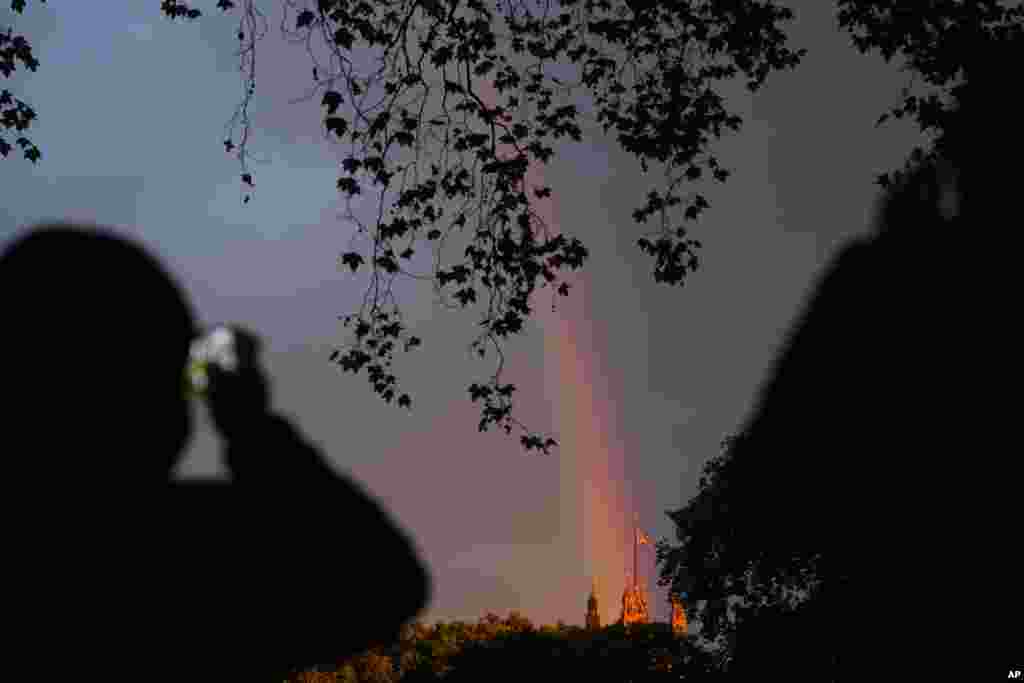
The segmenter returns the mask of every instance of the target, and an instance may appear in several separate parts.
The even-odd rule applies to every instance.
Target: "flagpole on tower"
[[[633,574],[634,587],[639,588],[637,568],[638,535],[637,531],[638,527],[638,513],[634,512],[634,522],[633,545],[634,545],[633,552],[634,557]]]

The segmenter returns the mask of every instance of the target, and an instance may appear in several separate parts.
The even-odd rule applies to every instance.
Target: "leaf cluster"
[[[813,595],[821,579],[820,554],[816,548],[803,548],[789,544],[772,547],[765,543],[763,534],[752,531],[752,515],[773,505],[771,491],[778,489],[767,480],[756,486],[745,486],[748,475],[734,457],[745,436],[736,434],[723,440],[721,453],[705,462],[697,493],[683,508],[666,513],[676,526],[677,545],[661,542],[657,546],[658,561],[662,566],[659,584],[670,586],[672,591],[682,596],[691,622],[699,622],[701,638],[721,649],[717,666],[726,667],[734,652],[735,638],[740,629],[775,615],[797,614]]]
[[[401,344],[406,352],[421,344],[421,339],[408,333],[401,319],[400,311],[393,308],[389,310],[377,310],[371,316],[361,317],[350,315],[342,318],[344,326],[353,328],[357,342],[346,350],[336,349],[331,353],[330,361],[338,363],[343,372],[357,373],[366,368],[367,377],[373,388],[387,403],[396,402],[398,406],[411,409],[412,399],[407,393],[398,393],[396,376],[392,373],[392,365],[397,344]]]
[[[389,403],[399,392],[388,365],[395,341],[376,315],[399,315],[391,287],[397,277],[430,279],[444,307],[478,312],[480,332],[470,348],[481,359],[494,350],[498,367],[484,382],[473,382],[469,395],[481,404],[480,430],[521,428],[520,443],[528,451],[548,452],[556,440],[533,433],[513,416],[512,385],[502,381],[504,341],[524,331],[539,289],[550,287],[554,297],[570,294],[564,271],[582,269],[589,251],[579,238],[552,233],[531,208],[530,193],[540,200],[552,196],[551,187],[527,187],[525,173],[531,161],[549,162],[560,139],[582,142],[581,110],[554,100],[583,86],[592,99],[606,134],[613,128],[621,145],[640,159],[645,174],[651,161],[667,166],[668,191],[649,193],[647,204],[633,213],[638,223],[659,212],[662,226],[637,244],[653,258],[656,281],[680,285],[698,266],[699,241],[689,238],[684,224],[669,226],[667,211],[678,206],[684,222],[695,222],[710,203],[699,194],[686,201],[675,193],[678,185],[707,177],[723,183],[730,174],[706,148],[725,132],[739,130],[741,118],[727,111],[712,82],[743,75],[750,90],[757,90],[771,71],[795,67],[805,52],[788,50],[780,25],[792,18],[792,11],[754,0],[708,3],[574,1],[537,11],[519,5],[490,6],[481,0],[362,2],[320,1],[286,11],[286,35],[297,42],[321,41],[332,55],[329,66],[315,60],[313,91],[323,106],[327,139],[352,146],[336,183],[365,246],[343,252],[339,265],[356,275],[369,270],[368,291],[360,310],[349,317],[360,334],[330,357],[346,371],[367,371],[373,390]],[[351,210],[351,200],[370,191],[380,192],[377,224],[366,227]],[[545,64],[574,64],[582,75],[581,83],[567,85],[545,74]],[[354,72],[348,54],[374,54],[381,68],[365,77]],[[414,258],[423,250],[432,251],[434,265],[430,275],[413,272]],[[488,78],[500,101],[485,103],[479,83]],[[167,3],[167,15],[188,16],[184,3]],[[438,150],[428,164],[423,151],[432,143]],[[455,241],[461,258],[444,250]],[[371,107],[363,103],[376,92],[382,94]],[[243,14],[251,9],[252,0],[240,2]]]
[[[39,149],[25,133],[37,117],[35,110],[26,102],[18,98],[8,89],[1,89],[0,97],[0,156],[7,157],[14,147],[6,138],[6,133],[12,130],[20,133],[13,142],[21,149],[25,159],[35,163],[41,159],[41,153]],[[0,30],[0,70],[5,78],[10,78],[20,66],[34,72],[39,68],[39,62],[33,53],[31,45],[23,35],[15,34],[12,27],[7,27],[6,31]],[[26,6],[26,0],[12,0],[11,10],[22,15]]]
[[[903,70],[910,73],[911,81],[902,91],[903,102],[880,116],[876,125],[880,125],[891,119],[911,118],[934,141],[930,148],[917,147],[912,153],[912,159],[903,169],[878,175],[876,183],[883,188],[895,187],[924,163],[932,163],[942,146],[942,139],[955,122],[958,99],[956,95],[970,60],[979,52],[989,50],[993,44],[1019,43],[1024,34],[1024,4],[1009,5],[999,0],[922,0],[913,4],[884,0],[838,0],[838,25],[849,33],[855,47],[862,53],[878,52],[887,63],[899,58]],[[922,81],[926,89],[923,94],[916,92],[913,86]],[[1007,63],[1004,67],[1013,68],[1015,64]]]

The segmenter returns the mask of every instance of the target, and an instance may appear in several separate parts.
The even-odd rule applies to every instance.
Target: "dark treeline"
[[[378,647],[333,666],[294,672],[289,680],[293,683],[380,683],[445,681],[451,683],[494,680],[593,681],[645,681],[711,680],[713,658],[692,640],[673,635],[669,625],[660,623],[628,627],[613,625],[592,632],[574,624],[535,625],[514,610],[505,619],[489,613],[474,623],[462,621],[441,622],[431,625],[413,623],[404,627],[400,639],[389,647]]]

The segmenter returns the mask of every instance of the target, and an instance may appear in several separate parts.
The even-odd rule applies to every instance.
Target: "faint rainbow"
[[[631,557],[631,531],[623,445],[616,437],[617,414],[616,403],[612,399],[600,349],[596,348],[585,275],[581,273],[565,274],[571,288],[569,298],[559,297],[557,311],[551,311],[551,288],[540,290],[535,296],[533,304],[544,334],[544,353],[545,395],[553,404],[559,444],[555,457],[560,458],[560,484],[563,524],[570,529],[576,525],[581,543],[582,561],[580,569],[580,612],[564,617],[567,623],[582,623],[586,596],[594,577],[599,583],[603,624],[618,619],[624,582],[624,572]],[[532,188],[545,186],[542,164],[531,159],[526,174],[527,194],[531,208],[547,227],[551,237],[561,233],[553,187],[551,198],[540,200],[533,195]],[[489,81],[478,79],[474,86],[487,107],[496,107],[497,95]],[[500,145],[499,157],[509,156],[515,151],[511,145]]]

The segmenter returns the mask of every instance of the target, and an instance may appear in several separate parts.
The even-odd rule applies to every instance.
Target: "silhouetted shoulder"
[[[324,461],[321,452],[305,441],[285,418],[271,415],[253,423],[250,436],[226,443],[227,460],[236,477],[231,485],[189,484],[168,489],[176,501],[169,509],[188,511],[185,526],[190,532],[179,535],[184,556],[207,558],[219,575],[206,591],[197,590],[197,608],[221,616],[224,631],[217,627],[222,648],[268,671],[335,663],[374,644],[394,641],[401,625],[415,617],[427,604],[430,589],[428,575],[411,540],[385,510],[362,486]],[[205,623],[212,628],[220,622],[213,615]]]

